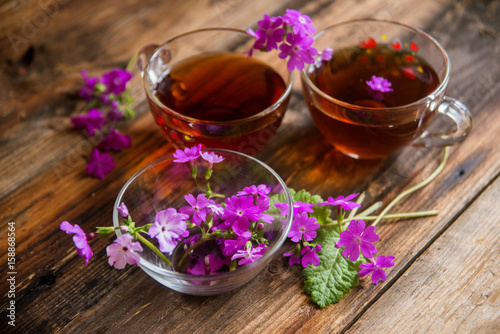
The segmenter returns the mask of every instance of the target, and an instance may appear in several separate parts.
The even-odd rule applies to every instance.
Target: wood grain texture
[[[500,333],[500,226],[499,222],[500,208],[497,204],[500,194],[500,181],[498,177],[463,214],[432,245],[378,301],[350,328],[349,333]]]
[[[396,288],[411,283],[405,274],[418,275],[431,286],[437,276],[429,272],[415,273],[414,267],[429,262],[437,244],[455,228],[457,241],[469,236],[461,234],[464,215],[482,215],[481,193],[488,194],[500,172],[500,62],[499,57],[500,1],[423,0],[416,4],[412,1],[340,0],[245,1],[241,0],[171,1],[78,1],[46,0],[62,6],[17,52],[7,39],[10,33],[22,34],[26,19],[31,20],[40,8],[40,2],[5,1],[0,6],[0,134],[0,249],[5,249],[7,221],[16,221],[16,259],[17,263],[16,300],[18,320],[15,332],[113,333],[123,331],[153,333],[223,333],[232,332],[255,333],[335,333],[357,328],[370,328],[370,323],[379,324],[374,306],[403,294]],[[69,118],[84,111],[85,105],[76,96],[81,80],[79,71],[85,67],[92,76],[117,66],[124,66],[132,54],[148,43],[162,41],[184,31],[211,26],[254,27],[263,13],[282,14],[285,8],[296,8],[310,15],[318,28],[354,18],[373,17],[397,20],[422,28],[440,41],[448,52],[452,65],[448,94],[469,106],[474,117],[474,130],[465,142],[452,150],[449,162],[442,174],[428,187],[400,203],[394,211],[437,209],[442,213],[436,218],[380,223],[378,229],[381,236],[380,253],[397,255],[396,266],[388,271],[388,281],[375,287],[365,280],[339,303],[323,310],[317,309],[302,291],[303,278],[298,268],[289,268],[284,260],[277,258],[254,281],[231,293],[213,297],[192,297],[169,291],[134,266],[118,272],[107,265],[105,251],[107,240],[97,240],[93,243],[94,257],[85,269],[70,240],[58,228],[61,221],[68,220],[87,230],[110,224],[114,200],[125,181],[144,165],[172,151],[157,129],[149,113],[138,76],[131,82],[137,116],[134,121],[120,123],[120,130],[132,136],[134,147],[116,154],[117,168],[101,182],[83,174],[87,156],[95,144],[70,128]],[[381,200],[387,203],[403,190],[425,178],[439,163],[442,150],[408,148],[383,161],[355,161],[338,154],[318,133],[307,110],[298,85],[294,89],[288,112],[277,134],[259,157],[277,171],[292,188],[309,190],[325,197],[367,190],[366,204]],[[466,275],[469,268],[486,274],[491,264],[486,256],[483,262],[455,265],[457,276]],[[495,293],[490,293],[481,318],[495,319]],[[404,325],[408,332],[418,331],[424,318],[415,318]],[[457,301],[448,303],[450,312],[467,302],[457,297]],[[462,324],[464,329],[477,328],[475,320],[469,317]],[[6,254],[0,251],[0,272],[6,272]],[[414,298],[425,296],[428,290],[415,286]],[[425,301],[418,300],[414,312],[425,310]],[[1,296],[7,291],[7,281],[1,280],[0,287]],[[488,230],[494,231],[496,222],[486,219]],[[1,298],[0,311],[5,309],[8,299]],[[489,292],[472,286],[467,291]],[[487,274],[484,282],[495,282]],[[451,317],[463,314],[456,310]]]

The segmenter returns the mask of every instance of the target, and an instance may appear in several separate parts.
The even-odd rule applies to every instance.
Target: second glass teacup
[[[211,148],[222,148],[234,150],[253,155],[257,154],[272,137],[278,128],[285,113],[292,88],[292,73],[287,70],[285,61],[278,58],[276,51],[270,52],[255,52],[251,58],[246,55],[255,40],[243,30],[223,28],[197,30],[180,35],[160,45],[150,45],[140,51],[138,64],[143,74],[144,86],[151,111],[164,136],[178,148],[188,147],[198,143]]]
[[[318,129],[337,150],[354,158],[383,158],[408,145],[434,147],[455,144],[464,140],[471,128],[471,116],[467,108],[460,102],[444,95],[449,79],[450,70],[448,55],[435,39],[420,30],[394,22],[367,19],[351,21],[334,25],[318,33],[315,37],[315,46],[321,50],[327,47],[335,49],[331,61],[320,61],[305,68],[301,75],[302,88],[307,105]],[[445,114],[456,124],[456,131],[447,132],[441,129],[436,132],[427,131],[430,123],[436,113]]]

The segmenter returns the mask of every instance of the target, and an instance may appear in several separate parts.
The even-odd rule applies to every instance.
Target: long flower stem
[[[433,216],[437,215],[440,212],[436,210],[430,210],[428,211],[424,211],[404,213],[400,213],[390,214],[385,215],[380,219],[396,219],[415,218]],[[362,213],[358,215],[351,218],[357,220],[375,220],[380,216],[370,216]],[[337,220],[335,220],[331,223],[323,225],[319,228],[330,227],[338,224]],[[364,210],[367,211],[369,210]]]
[[[160,252],[160,250],[149,241],[141,235],[138,233],[135,234],[135,235],[137,239],[150,248],[154,253],[160,257],[167,266],[171,266],[171,262],[166,258],[164,254]]]
[[[418,218],[423,217],[434,216],[439,214],[439,210],[432,210],[428,211],[423,211],[417,212],[403,213],[389,214],[385,215],[380,219],[388,219],[409,218]],[[363,216],[361,215],[354,218],[365,220],[374,220],[378,219],[379,216]]]
[[[446,147],[444,151],[443,160],[435,171],[426,179],[420,183],[410,188],[403,192],[394,199],[380,214],[371,226],[375,226],[390,209],[398,202],[403,198],[408,195],[422,188],[428,184],[444,169],[449,153],[449,147]]]

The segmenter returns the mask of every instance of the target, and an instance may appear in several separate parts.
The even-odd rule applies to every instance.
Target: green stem
[[[380,214],[371,226],[375,226],[390,209],[398,202],[403,198],[408,195],[422,188],[431,182],[444,168],[447,161],[448,156],[449,152],[449,147],[446,147],[444,151],[443,160],[435,171],[426,179],[420,183],[413,187],[403,192],[394,199]]]
[[[352,220],[356,213],[358,209],[358,207],[357,207],[352,210],[351,211],[348,217],[348,221]],[[364,192],[358,197],[358,201],[357,199],[356,203],[361,205],[365,197],[365,193]]]
[[[423,217],[434,216],[439,214],[439,210],[432,210],[428,211],[423,211],[417,212],[403,213],[389,214],[385,215],[380,219],[388,219],[409,218],[418,218]],[[361,216],[361,215],[356,217],[357,219],[368,220],[375,220],[380,216]]]
[[[433,216],[437,215],[440,212],[436,210],[430,210],[428,211],[424,211],[405,213],[401,213],[389,214],[385,215],[380,219],[394,219],[415,218]],[[368,216],[363,214],[353,217],[354,220],[375,220],[380,216]],[[322,225],[320,228],[330,227],[335,225],[338,223],[336,219],[331,223]],[[364,210],[367,211],[369,210]]]
[[[136,233],[135,236],[136,238],[151,249],[154,253],[160,257],[167,266],[171,266],[171,262],[166,258],[164,254],[160,252],[160,250],[149,241],[143,237],[143,236],[138,233]]]

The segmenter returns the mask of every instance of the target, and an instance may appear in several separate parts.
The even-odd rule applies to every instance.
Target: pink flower
[[[180,212],[188,216],[192,215],[191,222],[200,227],[201,221],[205,221],[207,216],[207,212],[206,208],[209,204],[209,201],[204,194],[199,194],[195,200],[194,196],[192,194],[184,195],[185,200],[191,205],[189,206],[184,206],[179,209],[179,213]]]
[[[376,248],[372,243],[379,240],[379,235],[375,234],[375,226],[370,226],[365,229],[366,224],[363,220],[355,221],[357,220],[352,220],[349,225],[347,230],[340,233],[340,240],[334,245],[338,248],[345,247],[342,254],[351,261],[354,262],[359,258],[360,250],[364,257],[368,258],[372,258],[373,254],[377,252]]]
[[[251,232],[247,231],[250,226],[250,221],[258,221],[260,217],[260,211],[258,207],[253,205],[253,198],[250,196],[242,196],[240,197],[234,196],[226,199],[226,207],[222,216],[225,221],[225,225],[232,226],[234,232],[239,236],[243,236],[247,237],[251,236]]]
[[[127,218],[129,216],[129,212],[127,207],[123,201],[117,208],[117,210],[122,217]]]
[[[313,38],[306,36],[302,37],[298,35],[294,35],[289,32],[286,37],[286,40],[288,44],[284,43],[280,45],[279,50],[280,48],[279,58],[284,59],[289,56],[290,57],[287,64],[288,71],[293,71],[295,68],[300,71],[304,69],[304,63],[310,64],[314,64],[314,58],[319,52],[312,46]]]
[[[286,13],[283,17],[284,21],[288,24],[293,26],[293,30],[294,34],[304,37],[308,35],[313,35],[316,31],[312,21],[309,16],[303,14],[296,10],[290,9],[286,9]]]
[[[302,240],[308,241],[312,241],[317,235],[316,231],[320,226],[320,224],[316,222],[316,218],[312,217],[308,217],[307,213],[304,212],[301,217],[299,214],[292,223],[290,231],[288,237],[294,242],[298,242]]]
[[[127,82],[132,78],[132,74],[126,70],[114,69],[109,72],[102,74],[100,82],[106,86],[105,94],[111,94],[118,95],[125,91]]]
[[[293,216],[295,217],[305,212],[313,212],[315,211],[311,208],[315,205],[308,203],[304,203],[299,201],[295,201],[293,204]],[[279,209],[282,209],[281,214],[282,216],[286,216],[288,213],[288,203],[274,203],[275,207]]]
[[[260,219],[266,223],[271,224],[273,223],[274,217],[270,215],[265,213],[270,207],[269,199],[266,197],[259,197],[256,204],[260,211]]]
[[[386,79],[382,77],[378,77],[374,75],[373,75],[370,81],[366,81],[367,84],[372,90],[382,92],[382,93],[394,91],[393,90],[392,88],[389,88],[393,85]]]
[[[220,269],[224,265],[224,261],[218,257],[212,254],[208,254],[210,255],[205,256],[204,261],[198,260],[191,268],[187,268],[186,272],[193,275],[211,275],[216,274],[216,271]]]
[[[385,272],[382,268],[388,268],[394,266],[394,262],[395,256],[387,256],[381,255],[375,260],[372,259],[370,263],[363,264],[359,265],[359,268],[363,268],[358,273],[360,277],[363,277],[372,274],[372,282],[377,285],[379,281],[384,281],[388,278]]]
[[[177,244],[177,239],[189,236],[189,231],[187,231],[187,225],[185,221],[190,217],[186,215],[178,212],[173,208],[169,208],[166,210],[159,211],[156,215],[154,224],[149,228],[148,235],[152,238],[157,238],[160,247],[160,251],[166,253],[166,252],[171,253]]]
[[[296,264],[301,264],[301,259],[293,253],[291,253],[287,252],[283,254],[283,256],[287,257],[291,257],[289,259],[289,265],[292,266]]]
[[[104,151],[108,151],[112,150],[115,151],[119,151],[123,149],[131,147],[132,142],[130,136],[120,134],[116,129],[112,129],[110,133],[106,136],[98,146],[98,148]]]
[[[89,110],[87,114],[76,116],[71,118],[70,120],[76,130],[85,130],[88,136],[93,136],[97,130],[101,130],[106,121],[103,116],[103,113],[97,109],[94,108]]]
[[[223,161],[225,159],[221,156],[216,155],[214,152],[201,152],[201,157],[205,160],[209,162],[209,169],[211,169],[212,168],[214,163],[218,163]]]
[[[280,17],[269,17],[269,15],[265,14],[262,20],[258,21],[258,26],[262,29],[258,29],[256,32],[258,44],[255,46],[260,46],[259,49],[265,45],[267,50],[270,51],[278,48],[278,44],[283,40],[283,36],[286,30],[282,28],[283,19]]]
[[[262,244],[258,246],[254,248],[255,247],[249,247],[248,249],[240,250],[236,251],[236,252],[231,258],[231,260],[240,259],[238,262],[238,265],[246,265],[254,262],[260,258],[261,258],[265,250],[266,249],[265,244]]]
[[[60,225],[60,229],[68,234],[74,234],[73,241],[77,249],[77,254],[85,259],[85,264],[86,266],[93,255],[93,253],[87,241],[92,238],[89,234],[89,239],[83,230],[76,224],[73,226],[67,221],[63,221]]]
[[[81,74],[84,80],[84,84],[80,90],[79,95],[83,98],[87,100],[91,100],[92,99],[96,84],[97,84],[99,80],[98,77],[89,77],[86,71],[82,69]]]
[[[108,257],[109,257],[108,261],[109,265],[113,266],[117,269],[123,269],[126,264],[132,265],[139,264],[140,260],[139,255],[134,252],[137,251],[143,251],[143,250],[139,242],[132,242],[135,238],[129,234],[125,234],[115,239],[113,243],[106,248],[106,252]]]
[[[255,197],[259,196],[258,195],[266,197],[270,193],[271,189],[271,188],[264,184],[261,184],[258,186],[253,185],[249,187],[245,187],[242,191],[239,191],[236,195],[238,196],[251,195]]]
[[[327,61],[331,60],[333,53],[333,49],[331,48],[325,48],[321,53],[321,60],[326,61]]]
[[[235,251],[242,250],[249,239],[241,236],[234,240],[224,240],[224,241],[221,248],[222,250],[223,255],[227,257],[232,255],[237,252]]]
[[[196,159],[200,156],[201,148],[201,144],[199,144],[189,148],[185,148],[184,151],[177,149],[173,156],[175,158],[174,162],[188,162]]]
[[[102,179],[116,167],[114,160],[109,154],[105,153],[101,153],[98,149],[94,149],[90,155],[90,161],[86,165],[86,173],[100,179]]]
[[[310,246],[306,246],[302,249],[301,253],[302,257],[302,265],[305,269],[310,263],[314,266],[318,266],[320,262],[317,252],[321,251],[322,247],[320,245],[316,245],[315,247]]]
[[[361,207],[361,205],[357,203],[350,201],[352,199],[359,195],[359,193],[354,193],[344,198],[344,196],[340,196],[334,199],[331,197],[328,198],[328,202],[326,202],[316,203],[319,205],[328,205],[339,206],[339,205],[345,210],[351,210],[358,207]]]

